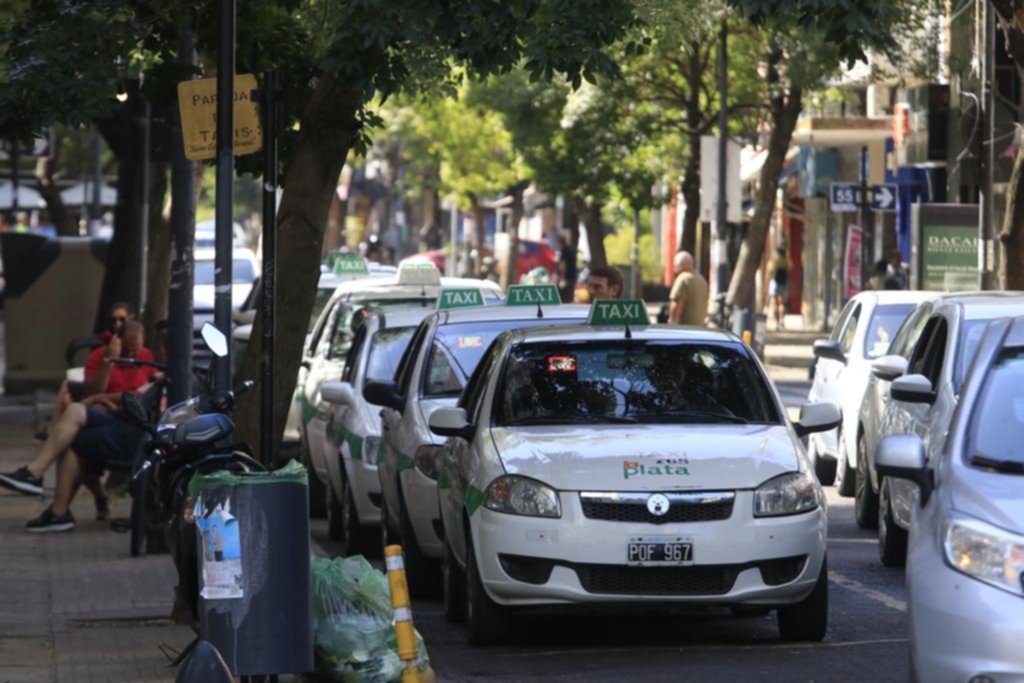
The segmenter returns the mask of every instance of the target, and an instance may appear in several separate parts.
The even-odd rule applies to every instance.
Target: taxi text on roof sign
[[[430,262],[422,262],[408,261],[401,264],[398,271],[398,284],[403,285],[434,286],[441,286],[441,277],[440,273],[434,264]]]
[[[508,288],[507,306],[546,305],[557,305],[561,303],[557,287],[551,283],[547,285],[514,285]]]
[[[645,302],[641,300],[609,300],[601,299],[593,302],[588,319],[588,325],[609,325],[613,326],[632,325],[637,326],[650,324],[650,320]]]
[[[368,265],[365,259],[356,255],[348,254],[343,254],[338,256],[334,259],[333,268],[333,273],[340,275],[367,275],[369,271]]]
[[[464,288],[462,289],[449,289],[441,291],[438,300],[438,309],[447,309],[479,306],[483,306],[483,298],[480,290],[471,288]]]
[[[216,157],[216,78],[183,81],[178,83],[178,96],[185,155],[189,160],[210,159]],[[258,152],[261,147],[262,137],[259,117],[253,93],[257,88],[256,77],[251,74],[236,74],[234,84],[234,154],[238,156]]]

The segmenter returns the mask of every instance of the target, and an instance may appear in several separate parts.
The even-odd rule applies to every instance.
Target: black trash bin
[[[216,647],[235,676],[306,673],[314,669],[310,577],[310,538],[308,508],[308,483],[306,469],[294,461],[274,472],[236,473],[222,471],[193,478],[188,488],[196,502],[195,512],[197,532],[200,596],[200,636]]]

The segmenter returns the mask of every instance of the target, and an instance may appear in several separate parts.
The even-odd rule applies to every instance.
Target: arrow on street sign
[[[860,202],[860,189],[857,183],[849,182],[833,182],[830,187],[830,204],[833,212],[857,212]]]
[[[897,184],[878,184],[871,186],[871,195],[870,204],[872,211],[891,212],[896,210],[896,205],[898,194]]]

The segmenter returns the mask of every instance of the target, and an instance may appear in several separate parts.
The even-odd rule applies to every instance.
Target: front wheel
[[[328,531],[331,539],[342,544],[340,551],[341,555],[348,556],[359,554],[366,554],[372,547],[373,533],[360,523],[354,500],[353,492],[347,479],[343,474],[341,483],[342,487],[342,492],[340,496],[336,495],[332,485],[326,486],[328,497],[325,505],[328,519]]]
[[[810,456],[814,466],[815,473],[822,486],[828,486],[834,483],[836,476],[836,460],[822,458],[818,453],[813,436],[809,442]]]
[[[864,435],[858,437],[858,456],[856,480],[854,510],[856,523],[859,528],[867,530],[878,528],[879,516],[878,512],[879,502],[878,494],[873,489],[871,482]]]
[[[907,531],[899,526],[896,522],[892,512],[891,497],[887,481],[881,480],[880,485],[878,522],[878,531],[879,553],[882,564],[888,567],[902,567],[906,561],[908,538]]]
[[[506,635],[509,629],[510,618],[508,609],[496,603],[487,595],[479,574],[473,547],[469,543],[467,547],[466,588],[466,602],[465,612],[468,641],[471,646],[481,646],[499,643]]]
[[[841,434],[837,442],[837,446],[836,473],[834,482],[838,494],[843,497],[853,497],[855,493],[856,471],[850,466]]]
[[[777,624],[781,639],[788,642],[809,641],[819,642],[823,639],[827,631],[828,615],[828,582],[826,557],[823,561],[817,582],[811,592],[805,599],[798,603],[777,608]]]

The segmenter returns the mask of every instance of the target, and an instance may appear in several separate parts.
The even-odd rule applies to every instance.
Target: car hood
[[[964,465],[957,468],[951,495],[953,508],[959,512],[1015,533],[1024,535],[1024,499],[1021,495],[1022,475],[990,472]]]
[[[799,469],[796,447],[788,429],[780,425],[719,425],[709,426],[680,425],[588,426],[560,426],[493,428],[491,433],[506,472],[531,477],[563,490],[630,491],[674,490],[751,489],[778,475]]]

